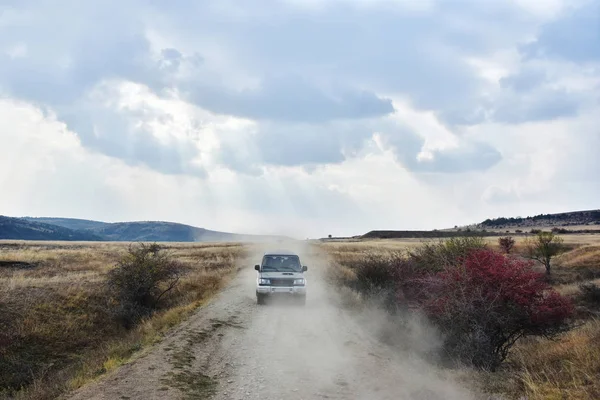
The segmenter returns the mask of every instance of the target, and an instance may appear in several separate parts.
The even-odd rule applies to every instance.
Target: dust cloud
[[[400,325],[380,309],[371,306],[353,313],[341,306],[340,293],[326,283],[324,273],[329,261],[327,255],[305,242],[288,242],[270,246],[263,244],[256,246],[240,277],[248,302],[255,302],[255,272],[252,265],[259,263],[265,249],[283,249],[295,251],[300,255],[303,265],[307,265],[307,302],[305,307],[275,302],[265,306],[251,305],[253,314],[243,340],[232,348],[239,362],[231,382],[235,382],[233,389],[221,394],[217,398],[306,399],[393,399],[397,400],[446,399],[475,399],[471,392],[453,380],[449,373],[426,361],[424,355],[435,351],[440,341],[434,330],[424,321],[416,319],[404,320]],[[386,339],[385,343],[380,339],[383,335]]]

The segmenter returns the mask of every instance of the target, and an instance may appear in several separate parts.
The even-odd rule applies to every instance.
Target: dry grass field
[[[249,252],[249,247],[237,244],[163,244],[164,248],[178,261],[188,267],[179,284],[156,313],[129,329],[124,328],[111,312],[106,284],[107,274],[128,250],[128,243],[30,242],[0,241],[0,398],[31,399],[52,399],[69,390],[77,388],[118,367],[154,344],[172,327],[180,323],[214,294],[233,276]],[[476,385],[488,392],[504,394],[507,398],[548,399],[600,399],[600,302],[582,291],[582,283],[600,284],[600,235],[563,235],[569,251],[556,258],[554,264],[554,285],[557,290],[575,301],[579,318],[574,328],[553,342],[539,337],[519,341],[500,370],[493,373],[468,370],[458,371],[470,385]],[[315,254],[328,254],[332,273],[338,281],[351,281],[356,278],[352,270],[341,265],[350,265],[368,254],[401,254],[423,243],[422,239],[392,239],[363,241],[334,241],[316,244]],[[516,254],[523,250],[522,238],[517,238]],[[490,247],[497,247],[497,237],[486,239]]]
[[[170,293],[163,306],[152,316],[144,319],[132,329],[122,327],[111,312],[105,281],[107,273],[128,250],[128,244],[115,243],[31,242],[0,242],[0,360],[0,398],[37,399],[50,399],[67,390],[76,388],[96,377],[121,365],[133,355],[156,341],[170,328],[176,325],[220,289],[235,272],[247,249],[240,244],[163,244],[164,248],[178,261],[187,267],[178,287]]]
[[[554,286],[558,291],[574,300],[579,317],[574,328],[556,340],[548,340],[541,338],[530,338],[517,343],[501,370],[493,373],[472,371],[464,373],[465,380],[487,392],[501,394],[511,399],[600,399],[600,299],[586,297],[581,288],[582,283],[600,284],[600,235],[583,235],[563,235],[564,242],[569,250],[554,260]],[[383,254],[394,252],[403,252],[420,244],[424,240],[414,239],[392,239],[386,240],[352,241],[330,241],[318,245],[332,257],[333,278],[339,281],[350,281],[356,278],[352,270],[341,265],[351,265],[353,261],[360,260],[366,253]],[[497,248],[497,236],[485,239],[490,247]],[[523,238],[517,238],[516,254],[523,251]],[[539,265],[539,270],[543,272],[543,267]]]

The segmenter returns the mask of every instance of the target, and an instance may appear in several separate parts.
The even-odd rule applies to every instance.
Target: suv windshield
[[[292,255],[268,255],[264,256],[262,264],[262,271],[267,272],[280,272],[284,271],[291,272],[302,272],[302,267],[298,256]]]

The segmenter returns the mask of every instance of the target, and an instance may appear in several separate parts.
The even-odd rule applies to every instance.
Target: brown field
[[[166,305],[151,317],[144,320],[134,328],[128,330],[119,325],[109,310],[105,285],[106,273],[113,267],[120,256],[126,253],[128,244],[116,243],[28,242],[0,241],[0,360],[0,397],[11,396],[22,399],[50,399],[67,390],[73,389],[119,366],[148,346],[154,343],[170,328],[178,324],[219,290],[235,272],[246,251],[244,246],[237,244],[163,244],[175,259],[190,267],[176,289],[169,297]],[[15,388],[24,388],[15,394]]]
[[[581,316],[572,330],[558,339],[552,341],[540,338],[528,339],[517,343],[502,370],[494,373],[466,372],[464,380],[471,384],[479,387],[486,392],[500,394],[512,399],[600,399],[600,304],[590,304],[582,300],[581,283],[594,283],[600,285],[600,235],[582,234],[561,235],[570,250],[555,259],[554,264],[554,286],[561,293],[573,299]],[[318,245],[332,256],[335,279],[343,282],[355,278],[349,269],[338,264],[359,259],[364,252],[384,253],[394,251],[402,252],[421,243],[423,239],[383,239],[363,241],[334,241],[322,243]],[[516,253],[522,251],[523,237],[517,237]],[[497,237],[486,238],[491,247],[497,247]],[[539,270],[544,271],[540,265]]]

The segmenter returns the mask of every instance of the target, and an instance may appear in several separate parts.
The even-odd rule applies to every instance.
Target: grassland
[[[158,340],[169,329],[179,323],[205,302],[223,286],[236,270],[247,249],[241,244],[164,244],[165,248],[174,258],[188,267],[177,288],[157,312],[131,329],[126,329],[119,324],[109,307],[109,296],[105,284],[106,274],[127,250],[129,244],[117,243],[36,242],[12,242],[0,241],[0,386],[0,398],[35,399],[51,399],[68,390],[73,389],[121,365]]]
[[[33,399],[54,399],[61,393],[78,387],[123,364],[142,353],[205,302],[231,278],[249,248],[238,244],[164,244],[177,260],[190,267],[179,286],[157,313],[129,330],[121,326],[110,311],[105,282],[107,273],[127,250],[128,244],[117,243],[37,242],[0,242],[0,398]],[[508,398],[547,399],[585,399],[600,398],[600,305],[584,298],[581,283],[600,283],[600,235],[563,235],[569,250],[554,261],[555,288],[576,301],[579,318],[577,327],[554,342],[538,338],[519,341],[501,370],[494,373],[463,371],[464,379],[488,392],[505,394]],[[325,250],[331,259],[331,267],[336,279],[350,281],[356,278],[352,270],[341,266],[360,259],[367,252],[379,253],[402,252],[421,244],[421,239],[392,239],[364,241],[332,241],[319,244],[320,250]],[[517,236],[517,254],[523,249],[522,238]],[[489,246],[496,246],[497,237],[488,238]]]
[[[500,394],[512,399],[600,399],[600,301],[586,299],[580,285],[587,283],[600,284],[600,235],[563,235],[564,242],[569,250],[554,260],[554,286],[558,291],[574,300],[578,313],[578,321],[573,329],[556,340],[551,341],[541,338],[532,338],[518,342],[500,371],[493,373],[470,371],[462,371],[465,381],[489,393]],[[415,239],[391,239],[385,240],[350,241],[336,241],[326,242],[318,245],[332,257],[332,277],[339,282],[347,282],[357,278],[352,270],[342,265],[351,265],[354,261],[359,260],[368,252],[378,254],[393,252],[403,252],[420,244],[423,240]],[[517,244],[515,251],[518,254],[523,251],[523,238],[516,238]],[[490,247],[497,247],[497,237],[487,238]],[[539,270],[543,272],[543,266],[538,266]]]

